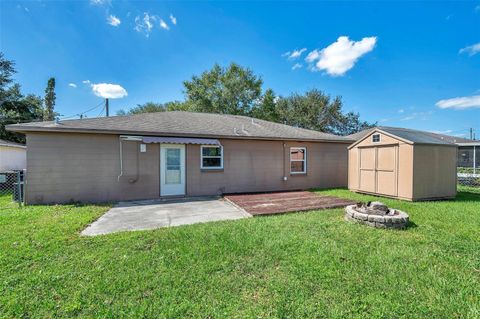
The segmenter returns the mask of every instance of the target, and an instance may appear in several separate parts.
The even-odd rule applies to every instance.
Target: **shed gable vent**
[[[372,142],[380,142],[380,134],[373,134],[372,137]]]

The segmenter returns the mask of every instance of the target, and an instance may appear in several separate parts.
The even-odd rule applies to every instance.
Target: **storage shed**
[[[378,127],[368,131],[349,147],[348,156],[349,163],[348,182],[349,189],[353,191],[397,198],[411,201],[432,199],[451,198],[456,197],[457,178],[456,174],[457,152],[457,145],[426,132],[401,128],[387,127]]]

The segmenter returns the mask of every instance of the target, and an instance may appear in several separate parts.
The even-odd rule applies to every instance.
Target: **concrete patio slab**
[[[85,236],[92,236],[112,233],[116,232],[154,229],[162,227],[177,226],[214,221],[229,220],[234,220],[248,217],[252,217],[248,213],[225,200],[217,197],[204,197],[200,198],[187,198],[163,200],[152,200],[121,202],[111,209],[97,220],[80,233]]]

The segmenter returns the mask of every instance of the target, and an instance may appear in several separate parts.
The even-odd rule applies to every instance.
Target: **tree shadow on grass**
[[[480,202],[480,190],[479,193],[468,191],[459,191],[454,201],[463,202]]]

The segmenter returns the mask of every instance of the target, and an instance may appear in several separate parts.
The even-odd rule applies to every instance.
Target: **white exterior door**
[[[185,195],[185,145],[175,144],[160,144],[160,196]]]

